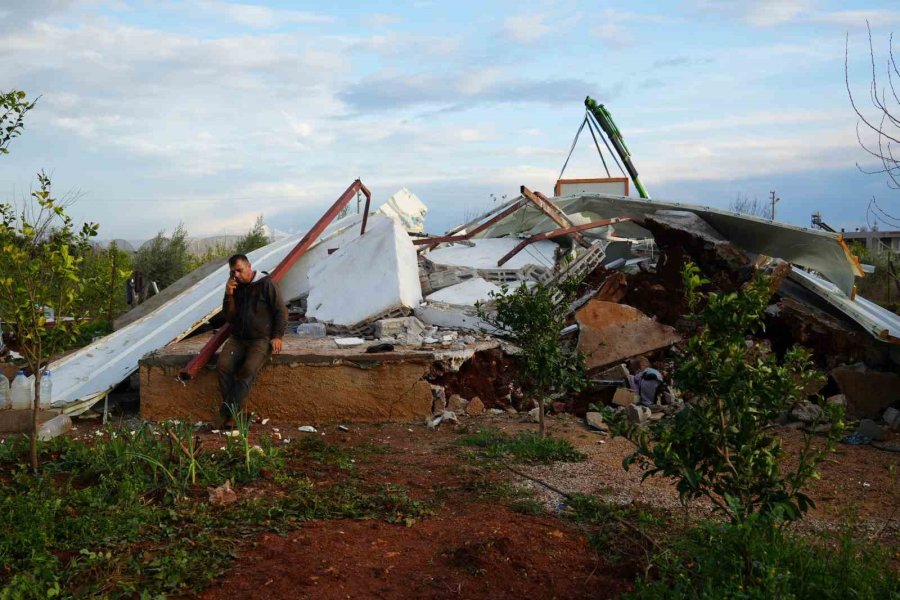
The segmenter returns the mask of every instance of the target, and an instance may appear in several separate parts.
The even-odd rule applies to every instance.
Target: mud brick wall
[[[424,376],[429,372],[431,360],[402,360],[379,362],[327,361],[304,362],[303,358],[280,355],[278,361],[265,365],[260,373],[248,399],[247,408],[274,423],[308,424],[338,422],[372,422],[421,420],[431,415],[432,391]],[[180,369],[191,357],[165,356],[142,360],[140,368],[140,395],[141,417],[150,420],[178,419],[188,421],[209,420],[217,413],[220,401],[215,370],[203,368],[194,380],[182,384],[176,379]]]

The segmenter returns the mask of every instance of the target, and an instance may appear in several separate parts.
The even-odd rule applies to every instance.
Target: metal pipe
[[[277,284],[287,272],[309,249],[318,238],[349,202],[358,191],[362,191],[366,196],[366,208],[363,218],[360,235],[364,234],[370,205],[371,193],[358,178],[347,189],[319,220],[306,233],[298,243],[282,260],[269,275]],[[194,378],[199,371],[213,356],[218,349],[227,339],[231,332],[231,325],[227,323],[219,329],[194,358],[180,371],[179,376],[180,380],[189,380]]]
[[[471,231],[460,235],[448,235],[436,237],[421,238],[413,241],[413,245],[430,245],[435,246],[441,243],[469,240],[473,236],[485,230],[518,210],[529,201],[525,198],[521,198],[501,212],[497,214]]]
[[[630,217],[623,217],[596,221],[585,224],[558,229],[538,234],[525,239],[497,262],[497,266],[500,267],[523,249],[529,245],[536,242],[564,235],[576,233],[582,231],[610,225],[621,222],[632,221]]]

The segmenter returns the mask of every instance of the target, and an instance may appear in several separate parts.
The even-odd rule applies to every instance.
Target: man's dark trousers
[[[242,407],[256,378],[258,371],[270,356],[270,342],[267,338],[246,340],[239,339],[232,336],[225,343],[219,355],[217,366],[218,381],[223,400],[220,410],[220,415],[224,418],[228,419],[234,416]]]

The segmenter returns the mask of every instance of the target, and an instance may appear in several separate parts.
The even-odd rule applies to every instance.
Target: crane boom
[[[588,96],[584,102],[586,109],[593,117],[597,124],[611,142],[640,195],[641,198],[649,199],[650,197],[642,183],[640,181],[638,173],[631,160],[630,153],[626,146],[622,137],[609,112],[603,105],[598,103]]]

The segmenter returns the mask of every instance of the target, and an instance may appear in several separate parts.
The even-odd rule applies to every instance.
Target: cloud
[[[374,14],[364,15],[361,20],[365,26],[372,28],[381,28],[401,23],[404,20],[402,16],[396,14],[382,13],[376,13]]]
[[[502,33],[506,38],[514,42],[528,45],[536,43],[549,35],[563,33],[580,21],[581,15],[576,13],[563,18],[552,19],[545,14],[526,14],[509,16],[503,21]]]
[[[320,24],[333,22],[333,18],[323,14],[284,9],[274,9],[264,6],[248,4],[227,2],[217,2],[205,0],[199,4],[208,12],[213,13],[230,21],[256,29],[271,29],[289,24]]]
[[[783,25],[802,17],[812,11],[817,5],[817,0],[755,0],[751,2],[736,2],[732,0],[697,0],[694,4],[694,8],[700,12],[713,12],[724,16],[737,18],[752,26],[761,27],[769,27]]]
[[[576,102],[582,99],[586,90],[593,90],[597,87],[594,83],[572,78],[527,79],[508,75],[496,69],[453,75],[417,75],[386,73],[366,79],[345,89],[340,95],[341,100],[358,111],[379,111],[394,110],[420,105],[472,106],[487,103],[534,103],[551,104]],[[608,92],[604,97],[611,97]]]
[[[65,13],[75,5],[75,0],[30,0],[22,2],[9,2],[4,6],[0,6],[0,32],[7,32],[20,31],[38,21],[44,20]]]
[[[527,14],[507,17],[504,21],[503,26],[503,31],[506,36],[514,41],[527,44],[534,43],[554,29],[546,23],[547,17],[541,14]]]
[[[652,69],[662,69],[684,67],[700,66],[713,63],[715,59],[709,58],[694,58],[681,55],[683,56],[675,56],[654,61],[651,66]]]
[[[893,10],[840,10],[842,11],[818,12],[807,17],[810,22],[834,25],[846,28],[853,27],[863,27],[867,21],[875,25],[886,26],[900,23],[900,13]]]
[[[632,46],[635,42],[634,38],[625,27],[615,23],[602,23],[595,26],[590,29],[590,34],[594,37],[606,43],[620,47]]]

